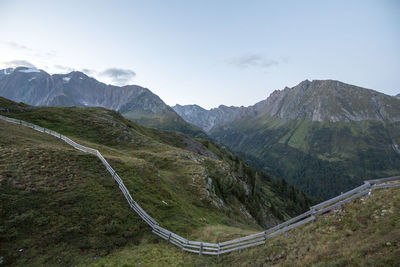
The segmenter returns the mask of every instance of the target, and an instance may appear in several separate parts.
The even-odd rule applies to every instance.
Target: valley
[[[318,199],[327,199],[348,190],[366,179],[395,175],[400,173],[400,155],[396,146],[400,141],[400,101],[396,98],[371,90],[331,80],[324,81],[304,81],[295,87],[273,92],[267,99],[248,107],[221,107],[208,111],[190,106],[173,107],[176,112],[189,122],[201,127],[215,140],[242,156],[253,166],[269,173],[278,178],[284,178],[289,183]],[[211,118],[208,129],[200,118]]]

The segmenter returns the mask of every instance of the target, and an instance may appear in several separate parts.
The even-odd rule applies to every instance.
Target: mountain
[[[286,120],[307,118],[313,121],[323,121],[336,122],[343,121],[347,122],[352,121],[377,120],[382,121],[400,121],[400,108],[397,101],[392,97],[372,90],[359,87],[332,80],[305,80],[298,85],[292,88],[286,87],[282,90],[276,90],[265,100],[259,102],[252,106],[246,107],[229,107],[222,105],[217,108],[206,110],[196,105],[176,105],[173,108],[183,119],[203,129],[204,131],[209,132],[214,128],[241,118],[250,118],[264,115],[268,115]],[[400,97],[399,93],[396,97]]]
[[[313,202],[303,193],[281,181],[272,180],[268,174],[253,169],[237,156],[208,140],[193,139],[181,133],[147,128],[130,121],[114,111],[103,108],[61,107],[34,107],[0,98],[0,115],[21,119],[64,134],[80,144],[98,149],[121,177],[132,196],[163,227],[189,238],[207,241],[213,238],[224,240],[259,231],[307,210]],[[161,244],[169,254],[169,246],[151,233],[151,229],[130,208],[116,184],[97,157],[76,150],[59,139],[23,126],[7,123],[0,119],[0,231],[2,263],[13,266],[74,265],[87,265],[112,253],[116,253],[124,249],[143,250],[144,259],[160,259],[154,256]]]
[[[209,132],[214,126],[221,125],[231,121],[238,117],[243,112],[246,110],[244,107],[229,107],[222,105],[216,108],[210,110],[206,110],[201,107],[197,105],[187,105],[183,106],[179,105],[174,105],[176,106],[172,107],[175,111],[179,115],[185,120],[199,127],[205,131],[205,132]]]
[[[386,121],[400,121],[400,109],[399,102],[392,97],[375,91],[355,86],[332,80],[317,80],[311,81],[305,80],[298,85],[292,88],[287,87],[281,91],[275,91],[265,100],[260,102],[253,106],[258,114],[268,114],[275,117],[287,120],[305,118],[320,122],[361,121],[369,120]]]
[[[291,88],[275,91],[266,99],[242,110],[234,119],[227,114],[227,122],[219,125],[213,125],[208,132],[211,137],[247,159],[252,165],[262,169],[278,177],[285,178],[289,182],[313,196],[324,200],[353,187],[367,177],[373,177],[400,174],[400,99],[371,90],[331,80],[307,80]],[[193,118],[191,122],[200,127],[204,127]],[[330,185],[329,190],[325,185]]]
[[[397,94],[395,97],[400,99],[400,94]]]
[[[140,123],[146,126],[170,130],[177,130],[196,137],[205,137],[205,134],[198,128],[186,122],[178,115],[156,95],[152,93],[149,89],[134,85],[122,86],[122,87],[104,84],[80,72],[75,71],[67,74],[55,74],[51,75],[42,70],[31,68],[19,67],[14,69],[11,68],[0,70],[0,96],[19,102],[23,102],[30,105],[39,106],[67,106],[90,107],[98,106],[118,111],[130,120]]]

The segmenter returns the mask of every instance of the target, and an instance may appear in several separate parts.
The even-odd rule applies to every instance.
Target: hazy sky
[[[137,84],[148,88],[158,95],[169,105],[195,103],[207,108],[220,105],[250,105],[265,98],[274,90],[293,86],[306,79],[333,79],[377,90],[391,95],[400,93],[400,1],[395,0],[357,1],[250,1],[159,0],[125,1],[54,1],[17,1],[0,0],[0,67],[32,64],[51,73],[64,73],[73,70],[82,70],[104,82],[116,84]]]

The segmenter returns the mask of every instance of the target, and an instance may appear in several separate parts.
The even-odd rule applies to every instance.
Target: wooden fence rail
[[[158,222],[142,209],[138,203],[134,201],[122,180],[116,172],[101,154],[98,150],[80,145],[67,137],[56,132],[24,121],[11,118],[0,115],[0,119],[13,123],[29,127],[35,130],[52,135],[62,140],[77,149],[83,152],[92,154],[97,156],[106,168],[118,185],[129,205],[152,229],[152,233],[164,239],[168,242],[186,251],[194,253],[209,255],[219,255],[254,246],[265,244],[268,239],[288,231],[299,226],[315,220],[315,217],[345,204],[363,196],[371,194],[371,190],[400,186],[400,182],[394,184],[394,181],[400,180],[400,176],[396,176],[365,181],[364,184],[336,197],[330,199],[311,207],[310,210],[289,220],[262,232],[247,236],[219,243],[212,243],[188,240],[168,230],[161,227]]]

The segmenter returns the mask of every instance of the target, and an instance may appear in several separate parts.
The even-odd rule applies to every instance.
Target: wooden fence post
[[[203,243],[201,243],[200,246],[199,255],[202,255],[203,245]]]
[[[312,207],[311,210],[311,216],[313,216],[312,223],[313,225],[314,221],[315,216],[314,216],[316,212],[315,210],[316,209]]]
[[[170,241],[171,236],[171,232],[170,231],[167,242],[168,244]]]
[[[368,186],[368,190],[369,188],[368,193],[366,197],[367,197],[367,198],[371,196],[372,194],[372,190],[370,182],[366,181],[365,180],[365,184],[369,185]]]

